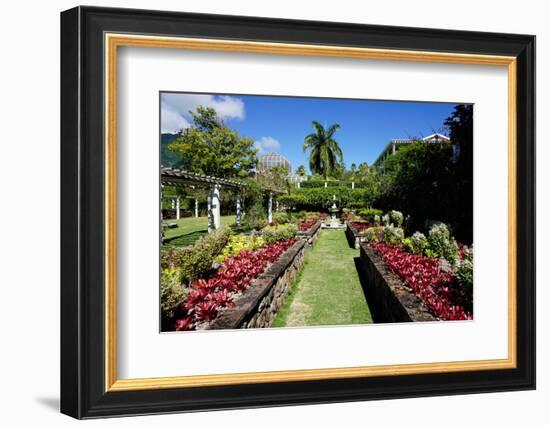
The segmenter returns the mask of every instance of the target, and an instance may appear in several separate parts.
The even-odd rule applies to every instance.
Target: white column
[[[161,184],[160,193],[160,214],[161,222],[163,219],[163,187]]]
[[[211,232],[214,228],[214,219],[212,206],[213,200],[213,191],[212,189],[208,192],[207,199],[207,214],[208,232]]]
[[[219,185],[215,184],[212,188],[211,200],[211,207],[213,219],[212,223],[215,230],[219,229],[221,225],[220,210],[220,198]]]
[[[301,184],[299,179],[297,182],[297,188],[300,188],[300,184]]]
[[[268,222],[270,225],[273,221],[272,213],[273,205],[273,196],[271,192],[269,193],[268,206]]]
[[[396,150],[396,144],[394,143],[392,143],[392,155],[395,154]]]
[[[196,196],[194,201],[195,203],[195,216],[197,219],[199,215],[198,206],[198,199]]]
[[[275,201],[275,208],[278,213],[279,211],[279,202],[277,198]]]
[[[351,187],[353,191],[355,187],[355,182],[353,181],[352,180],[352,184]]]
[[[180,199],[179,195],[176,199],[176,219],[179,220],[180,218]]]
[[[239,193],[237,193],[236,202],[236,223],[239,227],[241,223],[242,206],[241,208],[241,194]]]
[[[324,187],[327,188],[327,181],[324,182]]]
[[[175,209],[175,201],[173,197],[171,200],[171,209]]]

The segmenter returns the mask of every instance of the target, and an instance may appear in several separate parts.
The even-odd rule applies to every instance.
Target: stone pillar
[[[195,217],[198,218],[199,216],[198,203],[198,199],[196,196],[194,200],[195,204]]]
[[[179,195],[176,199],[176,219],[179,220],[180,218],[180,199]]]
[[[237,226],[240,226],[241,222],[242,209],[241,202],[241,194],[239,193],[237,193],[236,202],[236,222]]]
[[[175,201],[173,197],[171,200],[171,209],[175,209]]]
[[[392,154],[393,156],[396,152],[396,144],[394,143],[392,143]]]
[[[352,180],[351,187],[353,191],[355,187],[355,182],[353,181]]]
[[[271,192],[269,192],[268,205],[268,222],[270,225],[273,221],[272,213],[273,205],[273,196]]]
[[[299,179],[297,182],[297,187],[299,190],[300,186],[301,183]]]
[[[324,187],[327,188],[327,181],[324,182]]]
[[[279,211],[279,202],[277,198],[275,201],[275,208],[278,213]]]

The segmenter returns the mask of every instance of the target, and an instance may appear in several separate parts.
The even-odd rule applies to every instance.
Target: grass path
[[[372,319],[356,269],[354,261],[354,257],[358,255],[358,251],[349,247],[344,232],[340,230],[322,230],[320,235],[312,250],[306,253],[304,267],[298,276],[274,322],[273,327],[297,327],[321,325],[336,325],[372,323]]]
[[[207,216],[201,217],[188,217],[177,220],[173,219],[165,220],[165,222],[170,223],[174,222],[178,224],[178,227],[165,229],[164,239],[170,239],[179,236],[179,238],[171,242],[172,245],[181,245],[179,246],[192,245],[197,240],[207,233]],[[221,216],[221,226],[226,227],[234,223],[235,223],[235,215],[229,216]]]

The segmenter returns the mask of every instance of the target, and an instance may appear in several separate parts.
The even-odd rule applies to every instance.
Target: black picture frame
[[[535,389],[535,36],[524,35],[365,25],[123,9],[77,7],[61,13],[61,357],[61,412],[77,418],[84,418],[252,407],[306,404]],[[517,323],[517,367],[513,369],[287,382],[110,392],[105,392],[104,291],[105,252],[104,227],[105,190],[104,113],[104,36],[106,32],[289,43],[512,56],[517,58]]]

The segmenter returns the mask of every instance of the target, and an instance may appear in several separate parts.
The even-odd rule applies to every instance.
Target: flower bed
[[[431,312],[442,320],[472,320],[472,313],[465,308],[466,300],[460,286],[451,273],[442,271],[440,265],[440,260],[412,254],[405,251],[402,247],[381,242],[375,242],[370,245],[376,253],[382,257],[388,268],[402,279],[424,303]]]
[[[361,233],[365,232],[368,228],[373,227],[373,223],[361,222],[352,221],[354,222],[350,222],[350,225],[358,232],[356,233]]]
[[[199,324],[214,320],[222,311],[233,307],[236,296],[244,291],[250,284],[252,280],[266,270],[272,264],[290,247],[295,243],[295,239],[290,239],[265,246],[256,250],[245,250],[234,256],[226,259],[215,275],[208,279],[200,279],[192,284],[192,289],[187,295],[184,301],[180,303],[176,311],[175,330],[195,330]]]
[[[301,232],[305,232],[312,228],[318,221],[317,219],[306,219],[299,224],[299,231]]]

